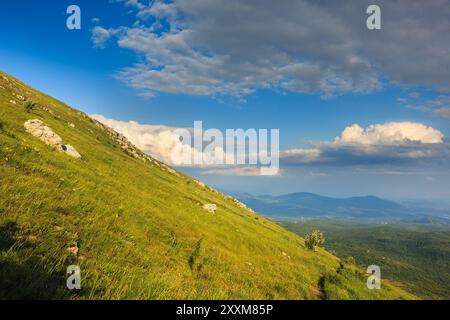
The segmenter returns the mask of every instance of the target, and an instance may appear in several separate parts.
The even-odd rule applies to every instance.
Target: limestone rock
[[[35,119],[33,120],[29,120],[23,124],[25,128],[29,133],[38,138],[46,144],[56,149],[61,152],[63,152],[75,158],[81,158],[81,156],[76,149],[71,146],[64,143],[60,136],[55,133],[52,129],[48,127],[40,120]]]
[[[217,205],[213,204],[205,204],[204,206],[203,204],[203,209],[205,209],[207,211],[211,213],[215,213],[217,209]]]
[[[74,157],[75,158],[81,158],[81,156],[75,148],[70,145],[65,145],[65,149],[64,152],[70,156]],[[63,148],[64,150],[64,147]]]
[[[44,106],[43,105],[42,109],[47,112],[53,115],[54,115],[54,114],[53,110]]]
[[[27,99],[23,96],[18,94],[14,94],[13,92],[13,96],[17,98],[17,99],[21,101],[25,101]]]
[[[24,126],[27,131],[34,136],[38,138],[47,144],[52,146],[59,147],[63,144],[63,140],[55,133],[48,127],[44,125],[42,121],[34,119],[29,121],[25,122]]]

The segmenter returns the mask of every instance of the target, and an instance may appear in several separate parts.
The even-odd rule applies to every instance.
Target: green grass
[[[203,188],[191,178],[178,172],[172,172],[156,161],[146,161],[132,156],[91,119],[58,101],[35,90],[5,74],[0,74],[0,299],[36,298],[63,299],[319,299],[318,285],[325,275],[334,275],[341,265],[339,259],[321,248],[315,252],[306,249],[303,239],[253,212],[239,207],[231,200],[207,187]],[[82,159],[75,159],[52,149],[26,132],[22,124],[29,119],[40,119],[82,154]],[[352,277],[339,294],[331,294],[330,299],[339,297],[396,299],[414,297],[395,287],[377,292],[370,291],[364,287],[365,279],[354,281]],[[65,269],[72,264],[79,264],[82,275],[82,290],[74,293],[65,289]],[[12,93],[21,95],[38,104],[31,110],[26,111],[25,102],[15,98]],[[216,215],[209,213],[200,206],[209,203],[218,204]],[[76,242],[80,250],[77,257],[66,250]]]
[[[353,221],[317,219],[295,222],[283,222],[279,224],[300,235],[304,235],[314,229],[318,228],[324,232],[326,237],[325,247],[336,252],[341,257],[345,258],[351,256],[356,259],[356,263],[365,266],[375,264],[381,267],[382,277],[393,279],[400,281],[402,286],[407,290],[425,299],[450,299],[450,228],[442,226],[438,227],[415,225],[377,225]]]

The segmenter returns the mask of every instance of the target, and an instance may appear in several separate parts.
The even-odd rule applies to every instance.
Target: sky
[[[339,197],[370,194],[391,199],[446,199],[450,194],[450,0],[350,1],[274,0],[185,0],[163,1],[126,0],[16,1],[3,0],[0,6],[0,69],[90,115],[123,133],[141,149],[172,165],[171,150],[177,147],[168,134],[178,128],[192,128],[195,121],[202,121],[205,129],[280,129],[280,172],[274,176],[261,176],[253,166],[183,166],[179,169],[220,189],[262,194],[279,194],[304,191]],[[377,4],[381,10],[381,30],[368,30],[366,10],[369,4]],[[68,30],[66,8],[73,3],[81,8],[81,30]]]

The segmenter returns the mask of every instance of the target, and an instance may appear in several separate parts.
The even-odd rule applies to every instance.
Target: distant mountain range
[[[381,222],[390,222],[394,221],[403,222],[425,223],[429,224],[438,223],[450,224],[450,211],[442,209],[437,209],[430,206],[420,205],[402,204],[372,196],[341,198],[333,198],[305,192],[300,192],[285,195],[275,196],[265,195],[257,196],[247,193],[231,193],[232,196],[243,202],[249,207],[260,213],[269,217],[289,219],[314,218],[326,218],[369,219]]]

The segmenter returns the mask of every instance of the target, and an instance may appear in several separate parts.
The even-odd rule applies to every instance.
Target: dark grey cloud
[[[350,35],[358,44],[359,52],[365,57],[378,69],[382,76],[386,76],[391,81],[406,85],[426,85],[442,91],[450,91],[450,18],[450,0],[431,0],[427,1],[413,0],[399,0],[395,1],[387,0],[372,1],[368,0],[354,0],[352,1],[319,1],[319,6],[325,10],[334,12],[354,32]],[[359,14],[370,4],[376,4],[380,6],[382,11],[382,31],[372,31],[361,27],[364,18]]]
[[[432,144],[426,144],[410,142],[402,145],[388,146],[378,146],[370,149],[366,149],[356,146],[339,146],[325,145],[319,148],[317,156],[312,158],[305,158],[302,153],[283,153],[280,163],[281,165],[296,166],[355,166],[359,165],[366,166],[379,165],[402,166],[412,166],[419,167],[423,166],[446,167],[450,166],[450,143]]]
[[[136,9],[136,23],[131,26],[109,26],[109,31],[117,37],[119,46],[133,50],[145,57],[144,61],[121,71],[117,76],[146,95],[152,95],[157,92],[182,93],[197,95],[226,95],[243,96],[261,88],[321,94],[327,96],[351,92],[370,92],[381,88],[382,79],[407,86],[427,86],[440,91],[450,91],[450,4],[450,0],[438,0],[422,1],[417,0],[377,1],[360,0],[346,1],[288,0],[177,0],[167,3],[161,1],[141,2],[133,0],[123,2]],[[382,30],[371,31],[366,28],[366,9],[369,4],[378,4],[382,10]]]

